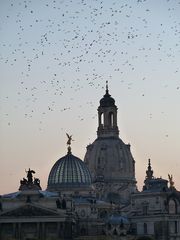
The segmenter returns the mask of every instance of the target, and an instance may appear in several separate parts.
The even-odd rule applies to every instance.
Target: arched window
[[[147,234],[147,223],[144,223],[144,227],[143,225],[144,230],[144,234]]]
[[[100,116],[100,125],[104,126],[104,113],[101,113]]]
[[[112,128],[114,125],[114,116],[113,112],[110,112],[109,115],[109,124]]]
[[[172,199],[170,199],[169,203],[168,207],[169,205],[169,214],[176,214],[177,212],[177,206],[176,202]]]

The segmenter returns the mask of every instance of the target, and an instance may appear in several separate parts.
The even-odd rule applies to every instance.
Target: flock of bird
[[[131,77],[141,71],[143,72],[138,74],[142,81],[148,81],[147,73],[141,69],[149,66],[153,63],[162,66],[165,62],[176,66],[172,73],[173,74],[179,75],[179,67],[175,64],[177,58],[180,53],[180,18],[177,13],[180,8],[180,1],[177,0],[173,1],[168,0],[156,2],[145,0],[130,1],[86,0],[62,0],[30,1],[32,0],[18,1],[9,0],[0,2],[1,8],[1,26],[0,33],[1,37],[0,48],[1,49],[0,60],[1,67],[15,75],[11,81],[16,81],[16,84],[12,84],[15,92],[14,101],[21,104],[21,111],[25,118],[29,119],[33,118],[34,114],[47,115],[54,111],[64,112],[72,109],[71,104],[76,98],[76,96],[84,91],[92,92],[104,88],[106,79],[112,85],[118,85],[123,84],[130,90],[137,84],[136,80]],[[84,104],[89,107],[98,106],[90,97],[90,100],[85,100]],[[2,94],[2,102],[6,103],[12,97],[6,92]],[[5,111],[4,115],[7,120],[7,125],[11,125],[9,114]],[[37,111],[38,105],[41,106],[42,102],[46,102],[42,110]],[[158,13],[157,8],[161,9],[161,4],[163,4],[163,12],[157,16]],[[84,115],[76,115],[80,122],[84,120]],[[145,98],[145,94],[142,89],[140,96]],[[179,90],[180,85],[177,81],[176,90]],[[39,124],[42,124],[43,120],[39,120]],[[9,83],[4,77],[3,81]],[[80,103],[77,107],[81,108]],[[154,17],[157,21],[155,24]],[[7,72],[4,76],[8,76]],[[66,102],[67,95],[69,96]]]

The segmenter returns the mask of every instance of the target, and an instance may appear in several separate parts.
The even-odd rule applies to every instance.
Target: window
[[[146,205],[144,206],[143,207],[143,215],[147,215],[148,213],[148,206]]]
[[[144,234],[147,234],[147,223],[144,223],[144,227],[143,225],[144,230]]]
[[[159,204],[159,197],[156,197],[156,204]]]
[[[135,206],[135,200],[133,198],[131,204],[132,202],[132,206]]]
[[[101,113],[100,118],[100,125],[104,126],[104,113]]]
[[[177,207],[176,203],[172,198],[169,202],[169,206],[168,204],[169,208],[169,214],[176,214],[177,212]]]
[[[109,114],[109,124],[112,128],[114,125],[114,115],[111,111]]]
[[[178,222],[176,221],[170,221],[169,224],[169,232],[174,234],[175,232],[175,234],[178,233]]]
[[[175,233],[178,233],[178,223],[179,222],[175,221]]]

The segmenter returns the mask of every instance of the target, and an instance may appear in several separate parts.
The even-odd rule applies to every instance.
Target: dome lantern
[[[108,81],[106,81],[106,93],[100,101],[100,105],[98,108],[98,128],[97,133],[98,137],[108,137],[106,136],[114,137],[118,137],[119,133],[118,127],[117,124],[117,106],[115,105],[115,101],[111,96],[109,93],[108,85]]]

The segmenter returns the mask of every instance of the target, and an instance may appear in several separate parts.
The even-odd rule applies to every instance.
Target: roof
[[[108,89],[107,88],[106,93],[100,101],[100,107],[108,107],[115,106],[115,102],[114,97],[113,99],[109,93]]]

